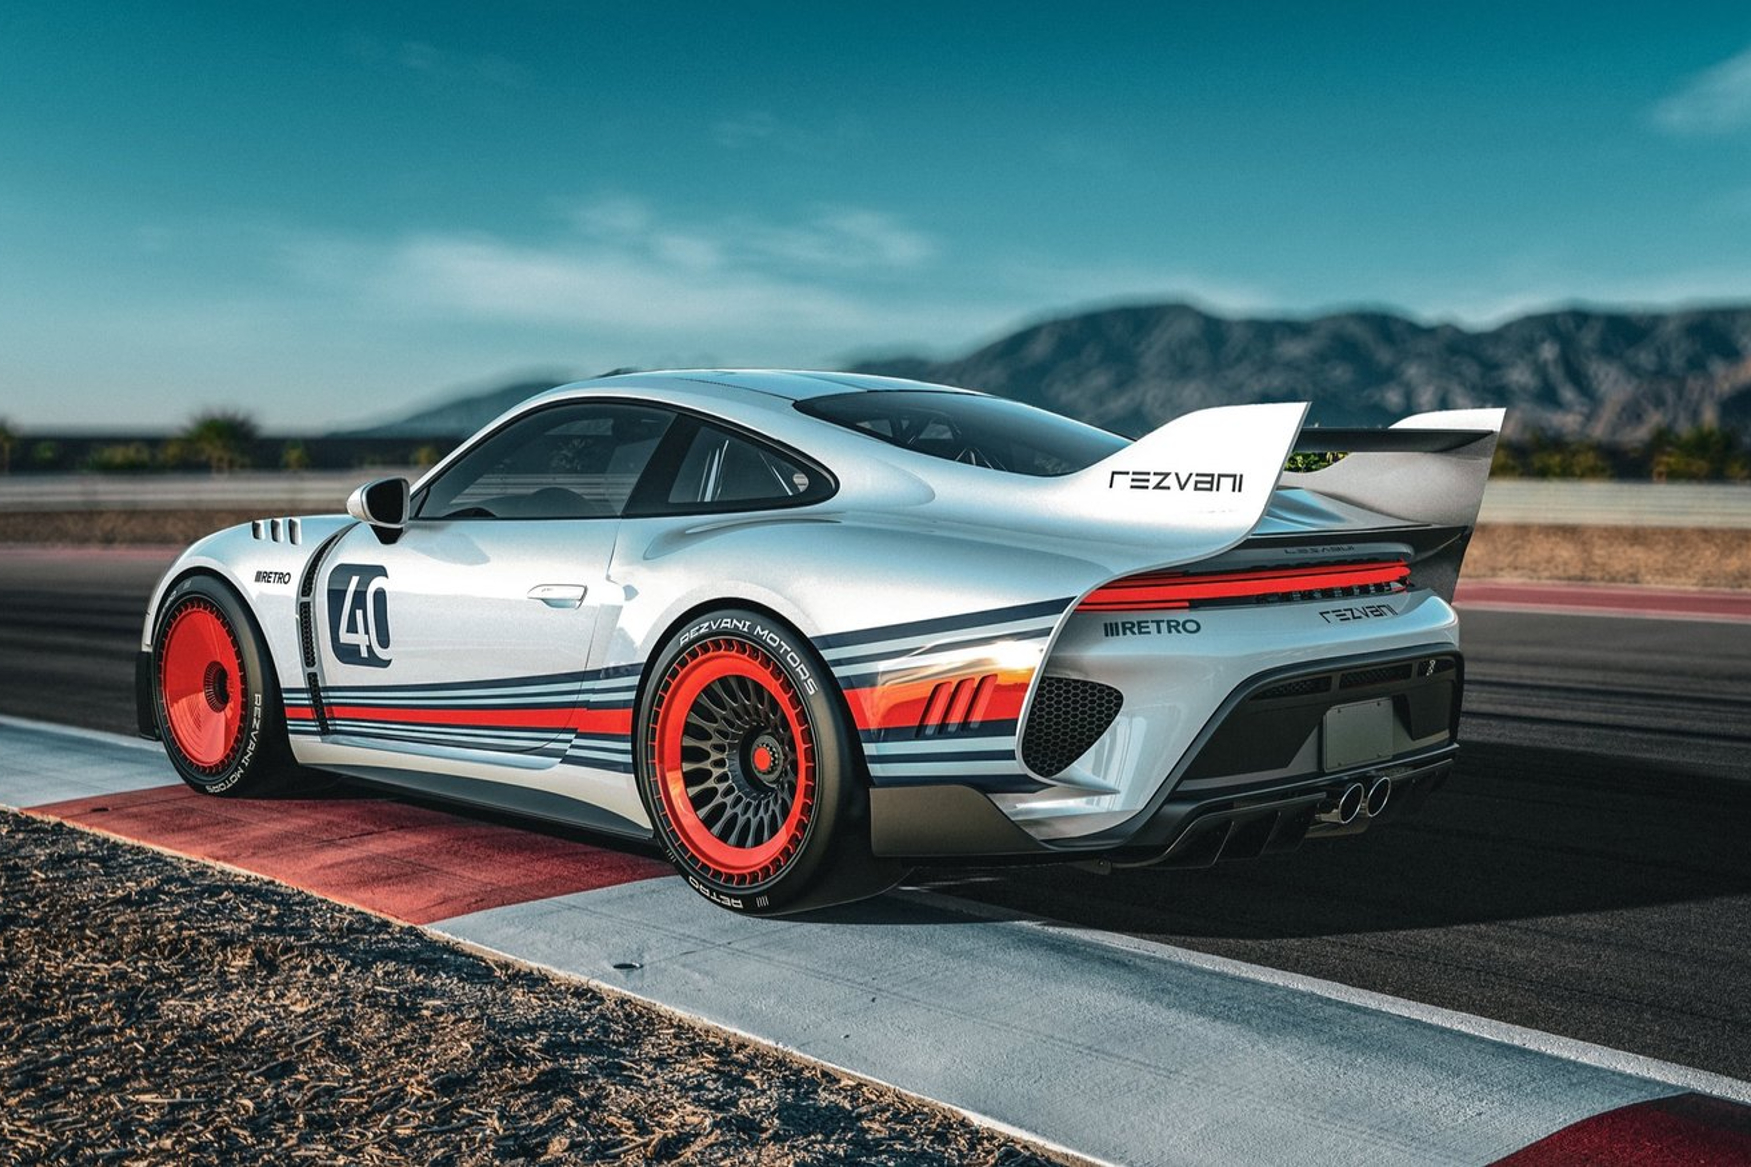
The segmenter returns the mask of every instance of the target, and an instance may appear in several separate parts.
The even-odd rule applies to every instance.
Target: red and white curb
[[[1143,941],[1026,919],[934,894],[908,892],[806,919],[751,920],[711,907],[652,857],[347,791],[315,799],[214,800],[181,787],[157,747],[130,739],[0,717],[0,804],[268,877],[413,924],[464,944],[590,981],[958,1109],[980,1120],[1094,1160],[1130,1163],[1419,1163],[1751,1163],[1751,1083],[1322,981]]]
[[[1487,610],[1722,622],[1751,622],[1751,592],[1726,590],[1658,588],[1641,586],[1542,581],[1484,580],[1461,580],[1454,600],[1461,610]]]

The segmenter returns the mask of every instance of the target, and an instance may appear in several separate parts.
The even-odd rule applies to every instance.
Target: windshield
[[[885,390],[825,396],[796,402],[796,408],[815,417],[859,431],[898,447],[946,460],[1037,477],[1059,476],[1084,469],[1130,444],[1124,438],[1053,413],[1002,398],[930,390]]]

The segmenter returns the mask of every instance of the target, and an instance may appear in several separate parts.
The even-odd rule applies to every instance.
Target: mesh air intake
[[[1116,688],[1095,682],[1049,676],[1042,679],[1026,724],[1022,744],[1023,761],[1035,773],[1045,778],[1058,774],[1089,749],[1111,724],[1122,707],[1123,696]]]

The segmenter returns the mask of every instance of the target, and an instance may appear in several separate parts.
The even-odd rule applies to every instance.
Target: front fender
[[[196,542],[171,564],[152,592],[145,611],[139,649],[149,654],[163,597],[178,580],[197,571],[218,577],[236,591],[254,617],[265,641],[275,674],[282,688],[301,686],[297,617],[298,590],[312,556],[331,536],[354,522],[343,516],[318,516],[309,518],[260,520],[220,530]]]

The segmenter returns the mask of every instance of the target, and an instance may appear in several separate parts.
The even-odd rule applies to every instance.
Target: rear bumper
[[[1418,806],[1446,780],[1459,750],[1455,743],[1413,758],[1339,772],[1227,798],[1168,798],[1126,842],[1105,855],[1118,862],[1189,867],[1207,866],[1221,859],[1239,859],[1292,850],[1308,837],[1358,833]],[[1389,782],[1391,793],[1379,815],[1361,809],[1349,824],[1316,821],[1321,812],[1337,805],[1345,788],[1356,783],[1366,788],[1381,780]]]
[[[1198,865],[1292,849],[1310,835],[1351,834],[1414,808],[1445,779],[1457,754],[1457,731],[1463,684],[1463,659],[1450,644],[1437,643],[1269,670],[1249,678],[1226,697],[1144,808],[1127,820],[1090,835],[1044,841],[1022,828],[985,794],[964,785],[872,790],[872,845],[880,855],[910,858],[1107,858],[1118,862]],[[1331,765],[1327,740],[1330,711],[1359,705],[1384,706],[1390,710],[1391,752],[1375,760]],[[1384,780],[1389,795],[1379,815],[1363,811],[1341,824],[1330,813],[1345,789],[1358,783],[1367,789]]]

